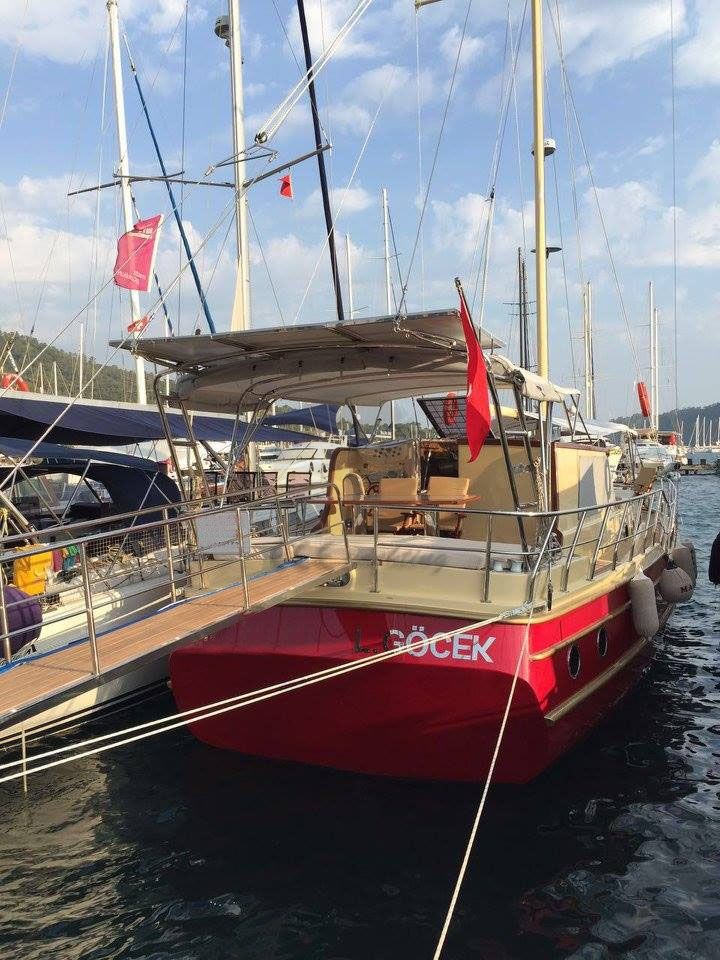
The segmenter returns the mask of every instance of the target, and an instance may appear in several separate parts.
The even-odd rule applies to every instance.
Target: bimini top
[[[177,371],[174,389],[190,408],[211,411],[250,410],[277,399],[318,403],[372,405],[409,396],[464,390],[466,383],[467,350],[457,309],[348,322],[244,331],[217,335],[138,340],[129,347],[150,361]],[[516,384],[522,393],[535,399],[561,401],[568,392],[494,355],[490,363],[501,387]],[[482,345],[486,353],[504,345],[490,334],[483,334]]]

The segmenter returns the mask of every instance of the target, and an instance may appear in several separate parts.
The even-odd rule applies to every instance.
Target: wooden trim
[[[532,662],[546,659],[550,657],[556,652],[571,644],[590,632],[597,629],[601,626],[623,613],[631,606],[631,602],[627,601],[612,612],[583,628],[562,641],[546,649],[536,653],[531,654],[529,658]]]
[[[554,709],[545,714],[544,719],[551,724],[556,722],[603,686],[634,659],[646,644],[650,642],[651,638],[641,638],[621,657],[605,671]]]

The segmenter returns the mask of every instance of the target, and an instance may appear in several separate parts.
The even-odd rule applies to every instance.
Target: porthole
[[[572,644],[568,652],[567,658],[568,670],[572,679],[576,679],[580,673],[581,663],[581,657],[579,649],[576,644]]]
[[[608,636],[605,627],[601,627],[597,634],[597,647],[600,657],[606,657],[608,650]]]

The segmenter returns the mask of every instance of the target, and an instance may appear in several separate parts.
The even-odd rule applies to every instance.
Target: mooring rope
[[[484,786],[465,850],[443,926],[433,956],[433,960],[440,960],[467,870],[487,798],[494,771],[499,755],[520,671],[528,645],[532,615],[527,623],[523,642],[520,647],[510,689]]]
[[[361,660],[348,662],[181,712],[170,715],[117,731],[2,764],[0,770],[22,768],[0,778],[0,784],[21,778],[61,765],[173,730],[190,722],[199,722],[346,674],[410,652],[426,644],[450,639],[459,633],[477,630],[503,620],[531,614],[536,604],[527,603],[474,623],[460,625],[455,629],[370,655]],[[28,768],[27,764],[46,759],[50,761]],[[59,756],[71,751],[80,751],[67,756]]]

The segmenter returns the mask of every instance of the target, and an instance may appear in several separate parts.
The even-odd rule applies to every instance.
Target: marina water
[[[130,958],[188,960],[240,957],[244,960],[376,960],[432,957],[480,793],[480,786],[387,781],[253,759],[209,749],[181,730],[41,774],[31,779],[26,798],[17,784],[0,787],[0,956],[7,960]],[[609,719],[558,765],[528,787],[492,789],[444,956],[453,960],[574,957],[588,960],[621,957],[685,960],[720,956],[720,665],[720,594],[706,582],[709,547],[720,526],[720,479],[712,476],[681,479],[682,536],[695,540],[701,571],[693,602],[677,610],[657,648],[652,669]],[[111,718],[93,733],[170,712],[171,700],[164,696],[134,714]]]

